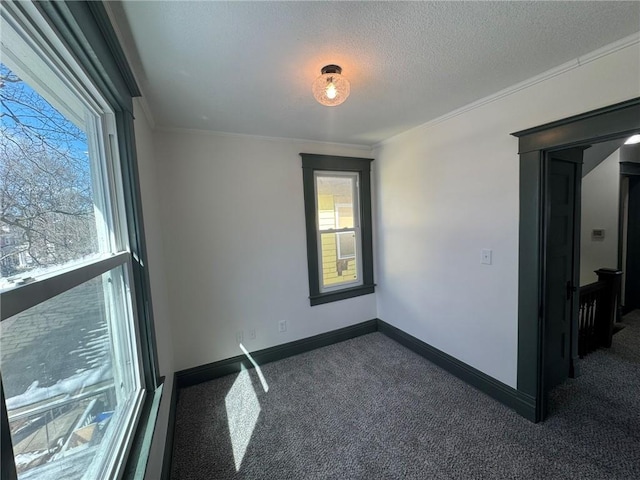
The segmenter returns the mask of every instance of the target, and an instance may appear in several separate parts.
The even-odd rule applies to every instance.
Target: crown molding
[[[216,131],[197,129],[180,128],[161,126],[156,126],[155,131],[159,132],[185,134],[190,134],[208,136],[228,137],[242,139],[249,139],[276,142],[302,144],[314,144],[361,150],[371,152],[373,148],[371,145],[359,144],[352,144],[335,142],[331,142],[294,138],[266,136]]]
[[[565,73],[623,49],[634,45],[640,43],[640,31],[611,44],[579,57],[565,63],[533,77],[459,108],[441,116],[392,136],[374,145],[371,149],[376,149],[401,137],[419,129],[427,129],[463,114],[494,102],[557,76]]]

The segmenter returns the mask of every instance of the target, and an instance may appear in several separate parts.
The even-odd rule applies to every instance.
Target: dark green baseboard
[[[387,323],[379,319],[374,319],[359,324],[251,353],[255,362],[261,365],[377,331],[384,334],[503,404],[530,420],[535,422],[535,399],[529,395],[519,391],[505,384]],[[174,381],[178,389],[194,385],[230,374],[240,372],[242,367],[253,368],[253,364],[244,354],[224,360],[176,372]]]
[[[167,430],[161,475],[161,480],[170,480],[172,462],[173,444],[175,428],[175,419],[176,415],[178,390],[177,383],[177,375],[174,373],[172,384],[171,395],[168,419]]]
[[[373,319],[365,322],[318,335],[261,350],[251,352],[251,357],[260,365],[275,361],[354,338],[359,336],[377,331],[377,320]],[[180,371],[176,373],[178,389],[194,385],[230,374],[240,372],[242,367],[249,369],[253,368],[253,364],[244,354],[228,359]]]
[[[535,403],[533,398],[497,380],[424,342],[395,327],[388,324],[382,320],[378,320],[378,330],[382,333],[418,354],[503,404],[507,406],[531,421],[535,421]]]

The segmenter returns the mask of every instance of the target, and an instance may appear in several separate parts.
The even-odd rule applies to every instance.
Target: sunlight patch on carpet
[[[258,420],[261,409],[256,393],[253,387],[249,373],[243,365],[239,374],[225,398],[225,403],[228,422],[229,432],[233,453],[236,471],[240,470],[241,465],[252,435]]]
[[[254,366],[265,393],[269,391],[269,387],[264,376],[262,371],[260,367],[247,350],[243,344],[238,345],[249,360]]]

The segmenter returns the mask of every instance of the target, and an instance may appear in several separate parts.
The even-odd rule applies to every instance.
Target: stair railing
[[[611,347],[613,331],[619,308],[621,279],[622,271],[615,269],[602,268],[594,272],[598,275],[598,281],[580,288],[579,305],[578,353],[580,358],[600,347]]]

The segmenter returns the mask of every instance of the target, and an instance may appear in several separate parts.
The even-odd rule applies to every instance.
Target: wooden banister
[[[597,319],[599,342],[600,346],[609,347],[611,346],[614,324],[617,318],[622,271],[615,269],[602,268],[594,272],[598,275],[598,280],[606,283],[606,287],[601,294],[601,304],[597,314]]]
[[[579,305],[579,324],[578,353],[580,358],[599,347],[610,347],[612,342],[613,327],[617,317],[618,307],[620,299],[621,270],[603,268],[595,271],[598,276],[598,281],[580,288]]]

